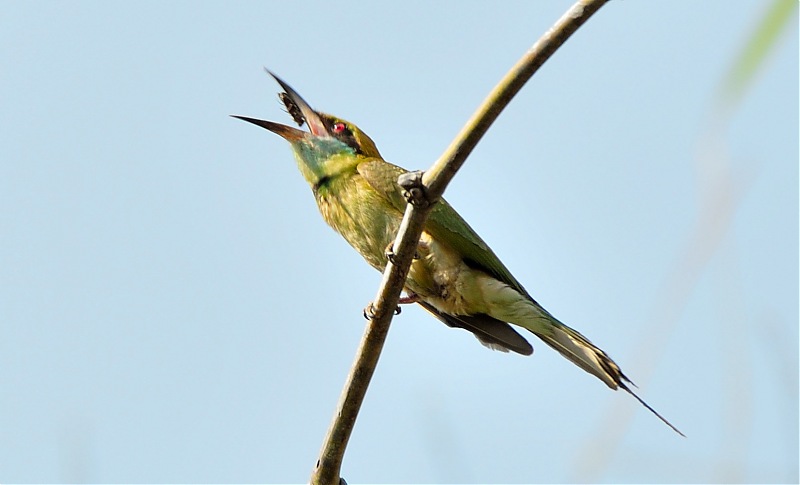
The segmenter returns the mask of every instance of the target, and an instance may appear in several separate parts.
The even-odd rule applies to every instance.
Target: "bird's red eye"
[[[346,130],[346,126],[345,124],[341,122],[337,122],[332,125],[332,131],[335,133],[341,133]]]

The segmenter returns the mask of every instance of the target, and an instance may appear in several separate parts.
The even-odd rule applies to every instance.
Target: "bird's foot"
[[[399,305],[407,304],[417,303],[420,299],[418,295],[412,292],[407,292],[407,296],[403,297],[402,295],[399,299],[398,302]]]
[[[372,320],[376,314],[374,306],[371,301],[363,310],[363,315],[366,320]],[[394,311],[394,315],[399,315],[401,312],[401,307],[397,306]]]
[[[396,254],[394,251],[394,242],[390,242],[385,249],[385,255],[389,262],[396,266]],[[421,257],[418,251],[414,251],[413,260],[417,260]]]
[[[423,175],[423,171],[406,172],[398,177],[398,183],[403,190],[403,195],[408,203],[421,208],[427,207],[430,203],[427,197],[424,185],[422,182]]]
[[[374,307],[372,302],[370,302],[363,310],[363,315],[366,320],[371,320],[375,317]]]
[[[385,251],[385,256],[387,257],[388,261],[392,263],[394,265],[396,265],[395,257],[396,255],[394,251],[394,242],[392,241],[386,246]]]

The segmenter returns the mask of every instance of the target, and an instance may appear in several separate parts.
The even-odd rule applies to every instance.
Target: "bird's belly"
[[[466,265],[459,254],[447,246],[438,242],[427,233],[423,231],[417,251],[419,258],[412,263],[406,285],[408,289],[442,312],[455,315],[467,315],[485,312],[486,306],[477,276],[482,272],[477,272]]]
[[[490,277],[481,271],[470,268],[464,263],[460,254],[449,246],[436,240],[428,233],[423,231],[417,250],[417,258],[412,263],[406,283],[406,290],[415,294],[441,312],[456,315],[468,315],[491,312],[486,297],[487,282]],[[323,195],[317,199],[323,217],[371,266],[382,272],[387,263],[386,248],[395,240],[403,215],[372,190],[365,190],[356,183],[348,189]]]
[[[388,244],[394,240],[403,216],[372,190],[358,187],[338,192],[336,196],[327,196],[319,197],[317,201],[321,213],[326,222],[348,242],[372,266],[380,271],[384,269],[388,261],[386,251]]]

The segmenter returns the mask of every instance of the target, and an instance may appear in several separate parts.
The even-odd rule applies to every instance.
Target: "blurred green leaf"
[[[798,4],[797,0],[775,0],[745,45],[741,53],[735,60],[730,70],[724,79],[721,86],[718,107],[724,109],[731,109],[740,101],[745,91],[752,82],[760,67],[777,45],[781,33],[789,24],[790,20],[794,17]]]

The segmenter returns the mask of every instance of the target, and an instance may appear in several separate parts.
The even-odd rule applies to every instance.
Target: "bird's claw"
[[[403,195],[408,203],[421,208],[427,207],[430,203],[427,197],[424,185],[422,182],[423,175],[423,171],[406,172],[398,177],[398,183],[403,190]]]
[[[396,254],[393,248],[395,242],[390,242],[385,249],[385,255],[388,261],[392,263],[393,265],[397,265],[396,260]],[[413,260],[419,260],[421,257],[419,252],[416,250],[413,256]]]
[[[365,319],[369,321],[373,319],[375,315],[373,303],[371,301],[363,310],[363,315]]]
[[[372,320],[376,314],[374,306],[371,301],[363,310],[363,315],[366,320]],[[398,304],[394,311],[395,316],[401,314],[401,308]]]
[[[385,255],[388,261],[392,263],[394,265],[396,265],[395,258],[396,255],[393,248],[394,244],[394,242],[390,242],[385,249]]]

